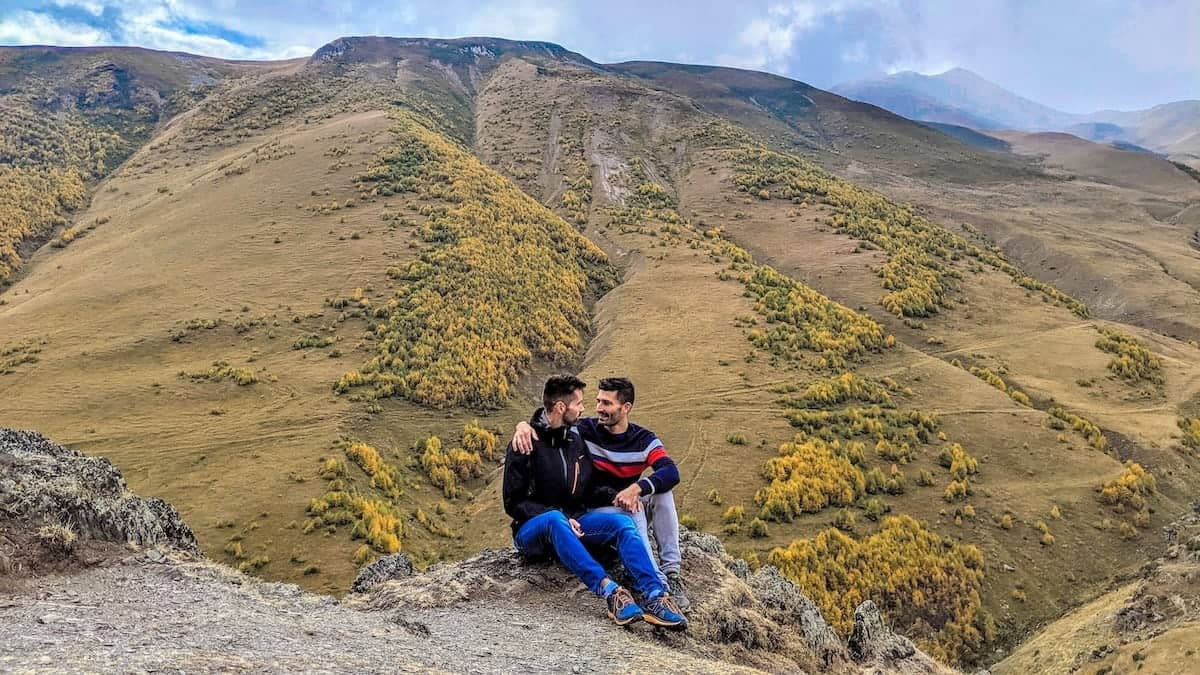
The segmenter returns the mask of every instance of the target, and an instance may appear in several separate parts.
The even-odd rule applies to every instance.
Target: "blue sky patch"
[[[239,46],[254,49],[266,46],[266,40],[262,37],[234,30],[212,22],[175,18],[161,25],[166,28],[176,30],[188,35],[206,36],[214,37]]]

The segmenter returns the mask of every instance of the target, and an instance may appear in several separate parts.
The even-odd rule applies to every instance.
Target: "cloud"
[[[21,11],[0,20],[0,43],[11,44],[31,44],[77,46],[104,44],[108,36],[103,32],[85,24],[80,23],[64,22],[46,14],[29,11]]]
[[[781,70],[785,68],[794,50],[796,42],[814,29],[847,13],[859,9],[867,4],[867,0],[834,0],[823,2],[808,0],[791,0],[790,2],[768,6],[765,15],[750,19],[737,34],[736,44],[742,49],[724,57],[731,65],[760,69]],[[891,4],[886,1],[874,4]]]
[[[520,40],[563,41],[566,16],[562,9],[534,0],[520,0],[503,4],[487,4],[455,26],[457,34],[444,37],[471,36],[494,36]]]
[[[1190,71],[1194,73],[1200,61],[1200,5],[1193,0],[1163,0],[1152,3],[1146,3],[1127,13],[1114,23],[1108,37],[1109,44],[1114,47],[1133,64],[1145,71],[1165,71],[1169,72]],[[1200,89],[1200,77],[1192,82]]]
[[[170,51],[178,51],[236,59],[287,58],[302,50],[304,54],[311,54],[319,44],[275,46],[264,36],[254,31],[231,26],[209,9],[180,0],[130,0],[119,4],[88,0],[52,0],[52,2],[0,15],[0,44],[44,44],[70,46],[91,45],[133,45]]]

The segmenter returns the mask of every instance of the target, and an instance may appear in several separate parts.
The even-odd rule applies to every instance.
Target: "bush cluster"
[[[1176,422],[1182,433],[1182,437],[1181,441],[1184,446],[1195,449],[1200,450],[1200,417],[1196,418],[1182,417]]]
[[[1157,491],[1157,482],[1154,476],[1137,463],[1129,463],[1118,477],[1104,484],[1100,491],[1100,501],[1119,512],[1123,512],[1126,508],[1136,511],[1140,511],[1146,507],[1145,497]]]
[[[356,492],[344,490],[330,490],[321,497],[311,500],[307,510],[309,516],[303,529],[306,534],[322,527],[336,527],[352,523],[351,536],[355,539],[362,539],[374,550],[385,555],[399,552],[406,531],[402,516],[390,501],[366,497]]]
[[[39,360],[37,355],[42,351],[41,344],[45,343],[44,338],[40,343],[32,339],[28,339],[20,342],[10,344],[0,348],[0,375],[12,374],[18,366],[29,363],[35,363]]]
[[[1047,412],[1051,417],[1050,424],[1051,428],[1062,430],[1068,426],[1087,440],[1090,446],[1102,452],[1107,450],[1108,444],[1107,439],[1099,427],[1087,419],[1056,406],[1051,408]]]
[[[420,464],[433,484],[441,489],[446,498],[453,498],[463,493],[459,483],[479,476],[482,472],[482,458],[478,452],[471,452],[461,448],[454,448],[448,451],[443,450],[440,438],[435,435],[417,442],[416,450]]]
[[[1116,355],[1107,365],[1108,369],[1124,380],[1133,383],[1147,381],[1156,384],[1163,384],[1164,379],[1161,359],[1153,354],[1146,345],[1132,336],[1109,328],[1099,328],[1101,336],[1094,345],[1102,351]]]
[[[464,405],[486,408],[502,405],[535,357],[564,365],[579,355],[590,320],[584,304],[588,296],[615,284],[615,275],[603,252],[564,221],[466,151],[404,112],[395,117],[396,142],[358,179],[364,190],[375,192],[414,192],[423,200],[422,211],[429,219],[415,231],[427,243],[419,257],[401,270],[406,282],[387,303],[374,309],[378,355],[365,366],[343,377],[334,388],[339,392],[364,387],[363,398],[399,396],[433,407]]]
[[[380,490],[393,499],[398,499],[403,496],[403,491],[400,487],[399,480],[395,467],[383,459],[375,448],[365,443],[359,442],[348,443],[344,453],[370,477],[370,485]]]
[[[799,434],[791,442],[780,445],[780,456],[768,460],[762,474],[770,483],[756,492],[755,501],[760,508],[760,518],[784,522],[789,522],[802,513],[814,513],[830,505],[839,506],[851,506],[867,489],[864,473],[840,452],[841,444]]]
[[[834,301],[805,285],[766,266],[757,266],[744,280],[747,292],[755,300],[755,310],[766,318],[768,327],[750,329],[747,334],[756,347],[788,360],[804,360],[805,352],[816,352],[820,357],[819,367],[842,369],[848,361],[894,346],[895,337],[885,334],[882,326],[873,320]]]
[[[850,438],[865,436],[877,440],[915,444],[928,442],[941,423],[936,415],[913,410],[908,411],[884,409],[877,405],[865,408],[854,407],[842,410],[789,410],[784,414],[790,423],[807,434],[816,436],[828,441],[838,438]]]
[[[885,518],[879,532],[858,540],[833,527],[823,531],[811,539],[798,539],[785,548],[773,548],[767,560],[807,592],[833,627],[844,634],[852,628],[854,610],[863,600],[873,600],[902,633],[915,637],[921,646],[937,659],[951,663],[974,661],[984,654],[988,643],[995,638],[995,624],[981,607],[981,592],[985,566],[982,552],[976,546],[959,544],[932,531],[913,518],[904,515]]]
[[[209,368],[202,371],[181,371],[178,376],[198,381],[210,381],[215,382],[228,379],[240,386],[245,386],[259,382],[259,375],[247,369],[231,366],[227,361],[217,361]]]
[[[853,401],[870,404],[877,404],[883,407],[891,408],[895,407],[889,388],[884,385],[851,372],[844,372],[834,377],[818,380],[810,384],[797,395],[784,397],[779,402],[784,406],[790,408],[813,409],[827,408]]]
[[[499,453],[497,436],[494,432],[483,427],[478,420],[474,420],[464,425],[461,441],[462,446],[467,452],[476,454],[482,458],[491,461],[497,459]]]
[[[939,465],[950,470],[953,479],[963,479],[978,472],[978,460],[964,450],[960,444],[954,443],[944,447],[938,458]]]

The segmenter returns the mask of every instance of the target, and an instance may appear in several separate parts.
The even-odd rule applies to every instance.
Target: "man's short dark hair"
[[[572,375],[556,375],[551,377],[546,381],[543,393],[543,406],[546,411],[550,410],[557,401],[568,401],[573,397],[574,392],[586,389],[586,383]]]
[[[622,404],[627,403],[634,404],[635,396],[635,391],[633,383],[629,379],[622,377],[601,378],[598,389],[605,391],[615,392],[618,400]]]

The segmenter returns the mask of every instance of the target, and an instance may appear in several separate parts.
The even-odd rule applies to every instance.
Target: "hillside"
[[[302,61],[245,66],[156,130],[27,261],[0,304],[6,424],[42,431],[116,463],[136,490],[177,504],[206,553],[246,571],[326,592],[343,592],[362,564],[402,549],[420,566],[509,544],[495,460],[512,426],[529,413],[546,372],[576,370],[588,381],[621,372],[639,384],[634,419],[656,430],[681,466],[680,511],[753,567],[770,562],[806,590],[836,630],[848,635],[859,600],[871,599],[925,650],[945,662],[983,664],[1002,657],[1030,630],[1099,595],[1119,570],[1134,569],[1162,547],[1154,532],[1183,509],[1199,480],[1187,425],[1200,414],[1200,359],[1195,258],[1178,217],[1198,200],[1187,182],[1116,182],[1123,169],[1066,181],[1058,164],[975,148],[891,113],[781,78],[743,71],[648,63],[601,65],[554,45],[505,41],[344,38]],[[829,556],[832,547],[855,551],[852,561]]]

